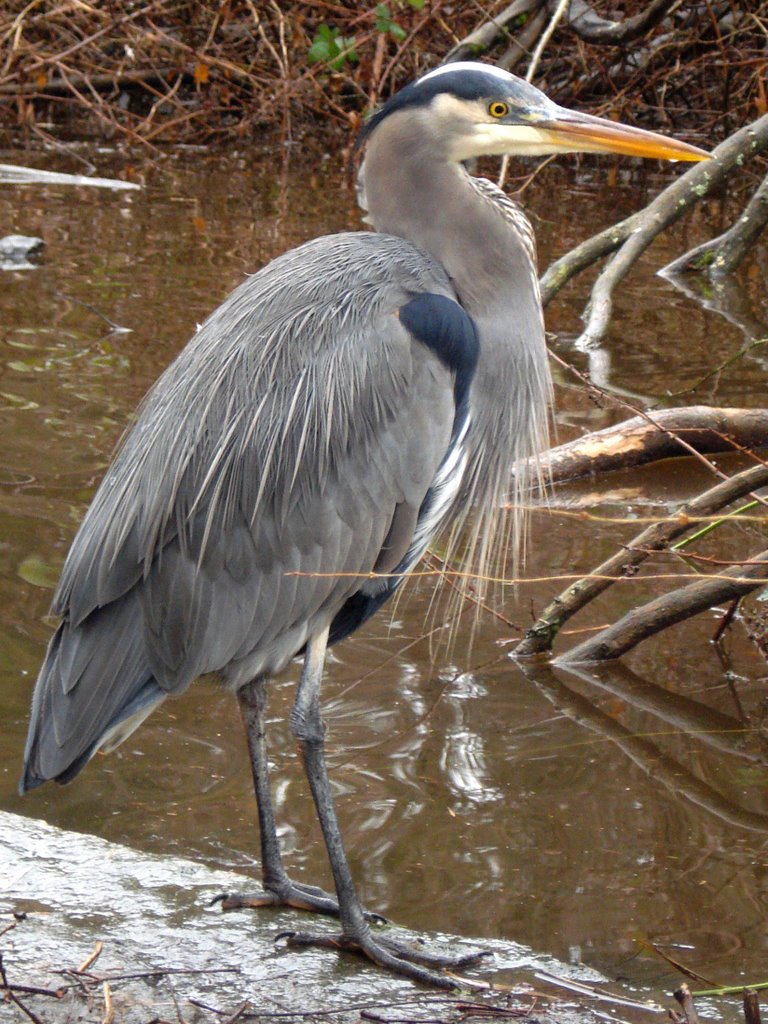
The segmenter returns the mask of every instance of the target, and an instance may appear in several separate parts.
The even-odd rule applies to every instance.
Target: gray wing
[[[233,686],[283,667],[316,629],[329,623],[348,598],[362,586],[358,574],[392,569],[406,553],[422,503],[449,444],[455,411],[452,375],[442,360],[403,328],[397,311],[418,292],[454,295],[442,269],[408,243],[377,234],[347,234],[316,240],[279,258],[236,290],[211,317],[154,387],[97,493],[70,551],[53,605],[63,622],[53,639],[36,688],[27,752],[26,787],[50,777],[71,778],[100,743],[120,741],[167,693],[182,691],[198,675],[215,671]]]

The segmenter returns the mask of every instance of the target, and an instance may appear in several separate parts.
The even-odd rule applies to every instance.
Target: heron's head
[[[525,81],[494,66],[475,62],[458,62],[439,67],[402,89],[368,122],[363,135],[365,140],[390,118],[398,120],[404,129],[411,120],[415,129],[439,144],[448,160],[459,162],[482,155],[509,155],[532,156],[564,152],[594,152],[697,162],[710,157],[704,150],[664,136],[558,106],[539,90]]]

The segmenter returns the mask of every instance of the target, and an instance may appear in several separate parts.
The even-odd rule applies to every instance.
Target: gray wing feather
[[[129,710],[185,688],[199,674],[218,671],[232,686],[282,667],[361,584],[353,574],[396,565],[408,545],[419,508],[449,443],[454,413],[452,377],[435,355],[406,333],[396,313],[419,290],[454,295],[442,268],[407,242],[375,234],[344,234],[316,240],[279,258],[236,290],[203,326],[149,394],[92,503],[68,556],[53,607],[63,619],[38,682],[29,741],[38,776],[50,777],[91,747]]]
[[[105,734],[125,719],[159,703],[165,695],[151,676],[142,647],[136,640],[141,631],[141,610],[135,595],[129,595],[114,605],[98,610],[81,626],[74,628],[66,621],[62,622],[51,640],[36,686],[26,750],[22,789],[30,788],[50,778],[67,778],[79,769]]]

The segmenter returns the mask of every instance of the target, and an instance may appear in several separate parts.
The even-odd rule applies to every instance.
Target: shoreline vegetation
[[[533,81],[563,105],[715,143],[768,110],[765,79],[768,62],[768,0],[748,5],[729,0],[569,0],[472,0],[390,0],[386,3],[339,0],[146,0],[136,3],[77,0],[16,0],[0,9],[0,140],[4,146],[27,148],[75,138],[124,143],[148,154],[175,143],[226,147],[262,132],[281,140],[314,135],[350,140],[367,114],[408,81],[447,60],[476,59],[491,61]]]

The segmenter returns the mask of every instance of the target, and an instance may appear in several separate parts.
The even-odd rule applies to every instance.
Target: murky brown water
[[[335,651],[324,690],[330,754],[348,852],[365,901],[405,925],[519,941],[563,959],[582,960],[643,988],[666,988],[674,975],[637,945],[644,940],[667,944],[670,954],[716,982],[763,981],[768,949],[768,778],[764,751],[748,728],[766,709],[768,671],[740,626],[732,631],[722,660],[709,643],[715,615],[676,628],[598,678],[557,673],[528,679],[504,654],[516,628],[488,614],[470,643],[469,616],[451,652],[424,635],[433,583],[416,580],[398,606]],[[59,566],[115,442],[143,392],[205,316],[248,271],[309,236],[360,225],[352,197],[329,160],[278,178],[269,166],[190,155],[146,172],[146,190],[132,194],[8,186],[0,189],[0,233],[41,234],[48,245],[39,269],[0,276],[0,657],[4,728],[0,759],[0,807],[147,849],[199,855],[214,865],[256,866],[255,811],[239,722],[233,700],[204,683],[153,716],[115,756],[97,759],[70,788],[46,787],[21,800],[15,794],[31,687],[51,627],[45,616]],[[601,350],[582,354],[572,349],[586,282],[575,285],[547,311],[556,351],[622,394],[659,404],[764,405],[767,351],[757,349],[681,399],[670,399],[743,347],[744,329],[686,297],[653,275],[653,268],[716,228],[723,211],[713,207],[655,247],[619,297],[611,335]],[[536,578],[587,570],[635,532],[633,521],[665,512],[709,480],[703,468],[682,462],[562,489],[533,519],[533,547],[525,576]],[[594,163],[579,172],[552,166],[538,178],[525,200],[536,216],[543,264],[607,222],[634,210],[662,179],[623,172],[614,188],[605,188],[606,165]],[[294,676],[275,682],[271,711],[277,799],[289,866],[296,877],[328,884],[326,860],[286,724]],[[558,431],[561,439],[623,419],[623,411],[596,405],[557,369]],[[612,619],[660,585],[640,580],[616,589],[573,625],[578,630]],[[518,628],[561,586],[547,581],[520,586],[498,609]],[[767,253],[761,251],[743,276],[750,317],[768,321],[762,287]],[[765,546],[755,525],[734,528],[710,549],[745,554]],[[133,333],[114,335],[86,303]],[[108,154],[101,156],[98,173],[115,173]],[[681,571],[671,560],[655,571]]]

